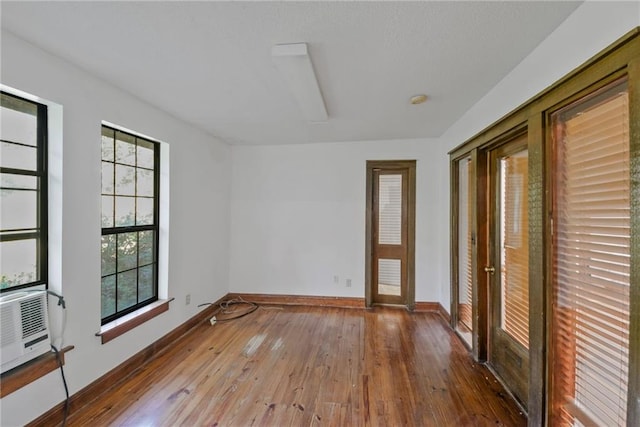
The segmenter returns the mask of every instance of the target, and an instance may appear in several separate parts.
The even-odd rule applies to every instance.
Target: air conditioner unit
[[[51,350],[47,305],[47,292],[18,292],[0,297],[0,346],[1,374],[26,362]]]

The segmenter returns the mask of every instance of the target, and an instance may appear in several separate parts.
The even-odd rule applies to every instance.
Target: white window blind
[[[613,85],[556,113],[552,118],[556,156],[554,171],[555,212],[554,247],[553,319],[552,334],[554,356],[552,425],[585,425],[626,426],[629,334],[630,266],[630,219],[629,112],[626,82]]]
[[[471,205],[470,199],[471,195],[470,188],[471,180],[470,167],[471,157],[466,157],[458,162],[458,271],[458,315],[459,327],[464,331],[472,331],[472,242]]]
[[[502,302],[501,327],[512,337],[526,348],[529,348],[529,316],[528,219],[528,153],[526,149],[515,154],[502,158],[500,162],[500,172],[502,183],[501,206],[501,294]],[[526,135],[521,139],[527,139]]]
[[[400,286],[401,260],[397,259],[379,259],[379,283],[392,286]]]
[[[401,228],[402,200],[402,174],[381,174],[379,177],[379,187],[378,196],[379,204],[378,208],[379,212],[378,222],[378,244],[398,245],[402,244]]]

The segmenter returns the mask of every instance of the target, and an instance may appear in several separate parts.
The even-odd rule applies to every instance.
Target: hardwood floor
[[[485,367],[473,362],[463,345],[435,313],[409,313],[402,309],[378,308],[371,310],[286,306],[280,307],[266,306],[241,319],[216,325],[202,324],[164,353],[87,407],[70,415],[68,425],[177,426],[307,426],[311,425],[438,426],[524,426],[527,421],[502,387]]]

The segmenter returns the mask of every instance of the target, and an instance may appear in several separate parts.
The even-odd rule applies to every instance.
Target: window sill
[[[49,373],[59,368],[55,353],[50,351],[24,364],[14,368],[2,374],[0,378],[2,385],[0,389],[0,399],[44,376]],[[61,363],[64,365],[64,357],[65,353],[73,349],[75,346],[67,346],[59,351]]]
[[[168,310],[170,302],[174,300],[174,298],[163,300],[159,300],[112,322],[106,324],[101,327],[100,331],[95,334],[101,338],[102,345],[120,336],[136,327]]]

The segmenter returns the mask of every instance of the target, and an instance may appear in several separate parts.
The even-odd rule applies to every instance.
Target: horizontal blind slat
[[[521,343],[525,348],[529,348],[529,325],[528,238],[528,153],[526,149],[500,159],[501,182],[503,189],[501,200],[501,238],[502,242],[501,269],[501,279],[503,312],[502,328],[517,341]],[[520,138],[520,142],[526,142],[526,134]]]

